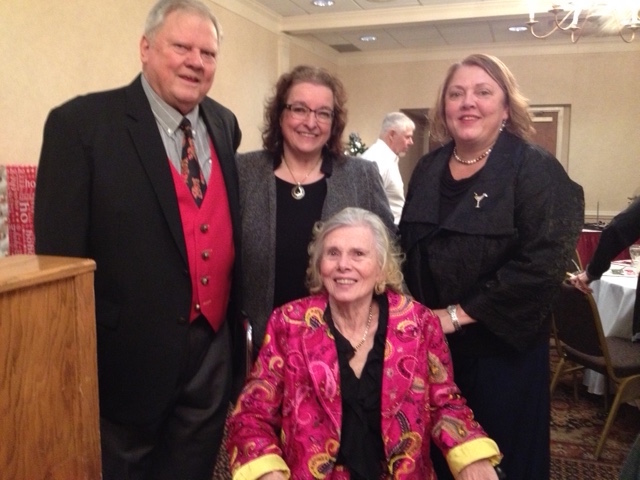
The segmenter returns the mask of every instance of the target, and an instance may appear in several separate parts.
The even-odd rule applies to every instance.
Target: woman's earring
[[[499,131],[502,132],[506,126],[506,120],[503,120],[500,128]]]

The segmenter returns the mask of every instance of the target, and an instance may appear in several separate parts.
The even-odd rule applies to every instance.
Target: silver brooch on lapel
[[[488,197],[488,195],[486,193],[478,194],[474,192],[474,198],[476,201],[475,209],[476,208],[480,208],[480,203],[483,199]]]

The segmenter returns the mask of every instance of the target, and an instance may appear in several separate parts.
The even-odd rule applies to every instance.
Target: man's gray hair
[[[219,43],[222,39],[222,32],[220,24],[215,16],[208,7],[201,0],[159,0],[151,9],[147,17],[144,30],[144,35],[149,39],[153,38],[158,29],[161,27],[169,14],[176,11],[184,11],[189,12],[210,20],[213,24],[217,34]]]
[[[392,130],[404,133],[404,131],[408,128],[415,130],[415,123],[405,114],[401,112],[391,112],[386,115],[383,120],[381,129],[380,134],[380,138],[389,131]]]

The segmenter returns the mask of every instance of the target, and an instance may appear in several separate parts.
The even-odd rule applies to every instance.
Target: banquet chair
[[[552,380],[551,391],[552,394],[561,376],[572,371],[574,375],[574,394],[576,386],[575,372],[577,368],[587,368],[604,375],[607,379],[606,384],[614,387],[615,395],[595,451],[595,458],[599,458],[607,436],[619,408],[622,403],[640,398],[640,343],[635,343],[628,339],[616,337],[605,337],[596,304],[591,294],[585,294],[565,282],[561,288],[561,292],[553,308],[552,313],[562,354]],[[606,390],[605,397],[609,394]]]
[[[551,316],[550,324],[551,338],[551,345],[553,348],[558,359],[563,358],[563,352],[561,343],[558,337],[557,328],[553,316]],[[583,269],[582,263],[577,249],[575,249],[572,256],[567,263],[566,268],[567,273],[569,274],[582,271]],[[571,372],[573,373],[574,398],[577,402],[578,395],[576,372],[583,370],[583,366],[575,366],[573,369],[564,371],[565,374]],[[551,395],[555,388],[555,383],[551,381],[550,387]],[[605,399],[605,410],[606,408],[606,396]]]

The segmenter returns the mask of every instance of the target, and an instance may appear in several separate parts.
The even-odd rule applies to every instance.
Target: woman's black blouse
[[[381,397],[383,364],[389,308],[386,294],[373,297],[379,306],[378,328],[374,340],[374,345],[368,356],[360,378],[357,378],[348,362],[354,356],[355,351],[350,342],[340,334],[332,321],[329,306],[325,315],[331,331],[335,338],[339,361],[342,399],[342,428],[340,446],[337,458],[337,464],[346,466],[353,480],[364,480],[379,479],[385,470],[385,456],[381,430]]]
[[[475,184],[480,174],[481,170],[469,177],[458,180],[454,179],[449,168],[444,168],[443,175],[440,185],[440,201],[439,220],[442,224],[453,210],[454,210],[470,188]]]
[[[312,231],[314,223],[321,219],[322,211],[327,191],[327,183],[324,177],[316,182],[302,186],[306,192],[304,198],[297,200],[291,197],[291,190],[295,185],[276,177],[276,234],[275,283],[273,309],[290,301],[308,296],[309,293],[305,285],[306,272],[309,257],[307,248],[312,238]]]

